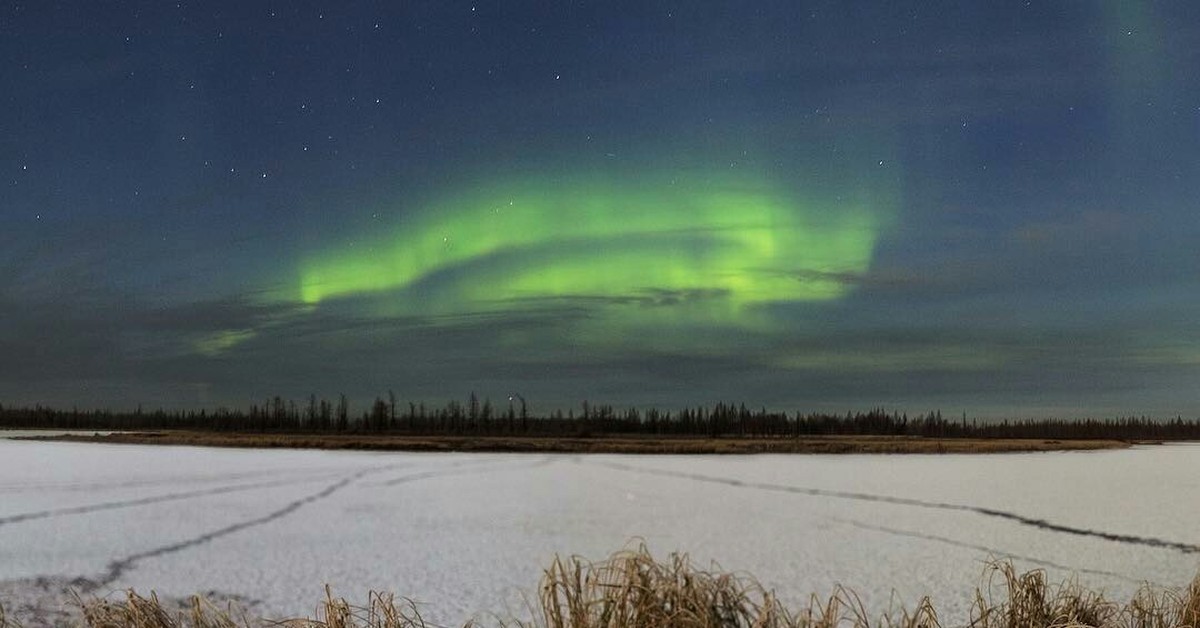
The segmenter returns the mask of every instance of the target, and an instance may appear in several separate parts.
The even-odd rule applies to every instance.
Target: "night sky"
[[[1198,415],[1200,364],[1200,3],[1111,0],[1080,2],[810,2],[788,1],[336,2],[9,1],[0,14],[0,403],[114,408],[247,406],[268,396],[347,395],[358,405],[392,389],[399,398],[438,404],[474,393],[498,401],[520,393],[536,413],[591,402],[670,408],[728,400],[786,410],[890,409],[1004,416]]]

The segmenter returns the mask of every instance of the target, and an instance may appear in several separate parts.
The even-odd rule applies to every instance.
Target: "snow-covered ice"
[[[1162,445],[1110,451],[975,455],[834,455],[664,456],[385,453],[161,447],[0,440],[0,582],[43,577],[63,582],[82,577],[101,584],[99,592],[129,588],[173,597],[212,590],[259,601],[266,616],[311,615],[326,583],[352,600],[365,598],[367,590],[386,590],[418,600],[427,618],[452,624],[479,614],[527,615],[523,595],[535,596],[541,570],[556,553],[598,559],[641,539],[659,556],[686,551],[700,565],[751,573],[792,605],[806,602],[810,593],[828,594],[837,583],[853,588],[877,612],[895,598],[910,605],[929,594],[946,617],[963,613],[987,559],[1011,557],[1020,569],[1047,568],[1054,579],[1077,573],[1082,582],[1121,599],[1143,582],[1183,586],[1200,566],[1200,444]]]

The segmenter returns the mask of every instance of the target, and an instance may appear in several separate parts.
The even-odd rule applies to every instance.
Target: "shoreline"
[[[56,434],[44,436],[19,436],[16,440],[249,448],[432,452],[664,454],[860,454],[1007,453],[1053,451],[1084,451],[1127,448],[1136,443],[1118,440],[992,439],[966,438],[929,438],[909,436],[817,436],[766,438],[710,438],[619,435],[589,437],[423,436],[377,434],[325,434],[206,432],[182,431],[146,431],[83,435],[77,434]]]

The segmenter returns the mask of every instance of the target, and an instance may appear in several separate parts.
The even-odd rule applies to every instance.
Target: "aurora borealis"
[[[353,249],[348,247],[303,263],[299,299],[309,305],[340,296],[416,287],[424,282],[433,283],[452,309],[508,300],[581,296],[611,298],[650,290],[718,293],[738,307],[761,303],[838,299],[849,287],[833,277],[866,272],[882,225],[877,209],[848,205],[816,204],[799,200],[757,181],[677,177],[668,181],[649,184],[633,180],[514,183],[466,195],[414,214],[396,227],[396,233]],[[436,308],[437,297],[428,294],[416,300],[417,310]]]
[[[9,3],[0,18],[0,404],[203,407],[343,393],[359,404],[392,389],[401,399],[439,403],[471,393],[499,400],[520,393],[540,412],[592,401],[668,408],[730,400],[786,410],[935,409],[975,416],[1197,415],[1194,381],[1200,376],[1200,206],[1200,7],[1143,0],[1037,4],[788,2],[338,3]]]

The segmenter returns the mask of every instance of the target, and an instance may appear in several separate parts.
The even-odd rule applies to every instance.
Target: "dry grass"
[[[253,622],[231,607],[225,610],[217,608],[199,596],[189,598],[183,609],[172,609],[160,602],[156,594],[152,593],[149,598],[141,597],[131,590],[126,592],[124,601],[97,599],[77,602],[82,612],[83,625],[92,628],[241,628],[268,622]]]
[[[988,567],[986,583],[977,590],[970,624],[972,628],[1017,628],[1086,626],[1104,628],[1197,628],[1200,624],[1200,574],[1183,590],[1157,590],[1144,585],[1128,603],[1122,604],[1107,600],[1101,594],[1084,589],[1074,579],[1052,586],[1047,584],[1044,571],[1038,570],[1018,575],[1010,563],[994,563]],[[998,587],[1002,592],[1002,599],[996,601],[991,595]],[[997,588],[996,579],[1001,581]]]
[[[17,628],[19,625],[14,621],[10,621],[7,616],[4,607],[2,603],[0,603],[0,628],[10,628],[8,627]]]
[[[99,599],[79,602],[82,615],[82,628],[425,628],[430,625],[426,623],[411,600],[403,598],[398,601],[393,595],[371,592],[367,607],[353,606],[344,599],[334,597],[327,585],[325,600],[320,604],[315,618],[298,618],[279,620],[251,619],[234,608],[222,610],[195,596],[189,598],[183,609],[170,610],[152,593],[149,598],[140,596],[133,591],[126,591],[124,600],[114,601]]]
[[[601,563],[590,563],[579,558],[555,559],[545,572],[531,620],[495,620],[496,625],[535,628],[941,628],[939,617],[929,598],[921,599],[911,611],[903,609],[873,619],[856,593],[838,586],[828,598],[813,596],[807,606],[792,611],[781,604],[773,593],[748,576],[697,569],[685,555],[671,555],[667,561],[655,561],[644,546],[617,553]],[[968,628],[1200,628],[1200,576],[1183,590],[1157,590],[1145,586],[1126,604],[1114,603],[1070,580],[1054,585],[1047,582],[1044,570],[1017,573],[1010,563],[997,562],[987,566],[970,611]],[[358,607],[332,595],[327,586],[326,597],[314,618],[273,621],[246,618],[232,609],[220,610],[195,597],[181,607],[171,611],[153,593],[148,599],[129,591],[122,601],[94,600],[80,601],[82,628],[423,628],[429,626],[411,600],[371,592],[366,607]],[[6,619],[0,606],[0,627],[17,625]]]
[[[829,453],[996,453],[1007,452],[1106,449],[1128,447],[1130,443],[1114,440],[987,439],[975,438],[929,438],[909,436],[818,436],[763,438],[707,438],[633,435],[586,438],[513,436],[509,437],[370,435],[354,434],[271,434],[183,431],[156,431],[44,437],[35,439],[93,442],[231,447],[426,451],[562,453],[677,454]]]
[[[713,574],[693,569],[686,556],[672,555],[668,562],[657,562],[643,549],[621,553],[600,564],[592,565],[575,558],[565,561],[557,558],[546,572],[541,587],[540,607],[543,626],[567,628],[588,628],[638,626],[678,626],[682,628],[706,626],[761,626],[794,625],[794,619],[778,602],[772,592],[765,590],[754,580],[729,574]]]
[[[840,586],[827,598],[811,597],[808,606],[794,612],[782,605],[774,594],[750,576],[707,571],[696,568],[685,555],[672,554],[667,562],[655,561],[644,546],[635,550],[618,553],[601,563],[593,564],[575,558],[565,561],[556,558],[542,579],[539,619],[533,626],[552,628],[621,628],[625,627],[734,628],[833,628],[841,626],[925,628],[939,626],[936,612],[927,598],[921,600],[912,612],[902,609],[896,617],[886,616],[874,623],[860,598],[852,591]]]

